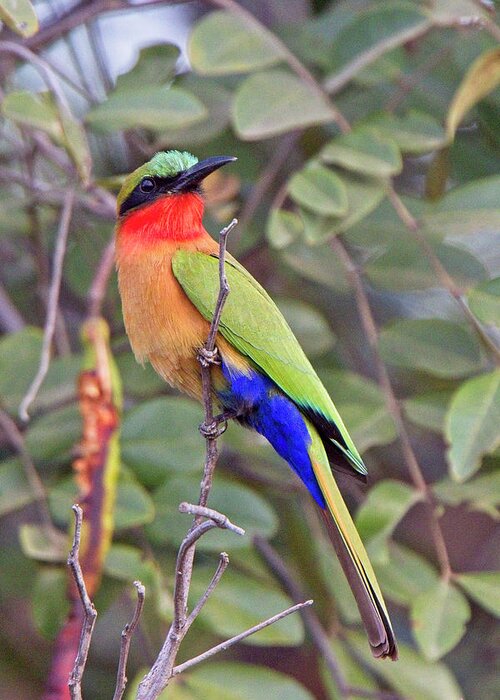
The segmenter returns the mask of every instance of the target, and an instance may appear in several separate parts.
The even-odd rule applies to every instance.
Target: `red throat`
[[[202,223],[204,204],[202,199],[199,195],[191,193],[162,196],[151,204],[137,209],[128,214],[118,225],[119,236],[123,236],[137,244],[147,244],[163,240],[178,241],[186,241],[196,239],[205,233]]]

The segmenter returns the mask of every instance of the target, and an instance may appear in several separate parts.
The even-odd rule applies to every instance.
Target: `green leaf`
[[[331,349],[335,343],[335,337],[325,317],[313,306],[297,299],[285,298],[279,298],[275,300],[280,310],[293,331],[305,353],[311,358],[321,355]]]
[[[301,236],[303,232],[303,223],[300,217],[296,213],[279,209],[272,209],[267,222],[267,228],[266,232],[269,243],[274,249],[282,249],[287,247]]]
[[[357,13],[355,20],[351,22],[337,38],[334,47],[334,55],[336,66],[335,73],[326,79],[325,86],[328,92],[333,94],[338,91],[348,82],[355,77],[366,67],[397,47],[401,46],[425,33],[432,26],[423,8],[419,8],[412,2],[395,1],[376,2],[375,7]]]
[[[282,611],[292,605],[292,601],[274,586],[254,579],[230,569],[225,572],[221,581],[211,595],[201,614],[200,622],[221,637],[231,637]],[[244,643],[261,646],[291,646],[300,644],[303,639],[303,630],[300,615],[294,614],[246,639]],[[203,582],[197,574],[193,580],[191,595],[191,604],[194,605],[196,599],[201,596],[209,582],[211,574],[206,571]]]
[[[404,319],[382,328],[379,339],[379,348],[383,359],[394,366],[423,371],[436,376],[447,378],[462,377],[480,369],[483,363],[478,340],[465,327],[450,321],[438,319],[420,319],[414,320]]]
[[[388,413],[384,397],[378,386],[373,382],[365,377],[351,372],[330,370],[320,372],[320,377],[339,410],[348,429],[361,453],[375,445],[388,444],[396,438],[396,431],[392,419]]]
[[[151,396],[159,394],[165,387],[165,382],[154,370],[150,364],[141,365],[136,360],[132,352],[127,352],[114,357],[123,383],[124,392],[128,395],[141,398],[151,398]]]
[[[0,516],[4,515],[21,508],[25,505],[33,501],[36,497],[29,485],[24,469],[20,460],[15,458],[0,462]]]
[[[130,586],[133,581],[139,580],[146,588],[148,599],[150,599],[152,593],[158,595],[161,584],[161,577],[158,567],[154,561],[150,559],[146,559],[144,553],[141,549],[125,544],[120,544],[114,543],[110,548],[106,556],[104,564],[104,572],[108,575],[125,582]]]
[[[137,527],[152,522],[155,512],[154,504],[151,497],[146,490],[129,475],[126,476],[122,474],[117,487],[114,517],[114,528],[116,531],[133,527]]]
[[[387,563],[389,559],[388,540],[398,524],[412,507],[420,498],[419,493],[409,486],[401,482],[393,480],[385,480],[376,484],[371,490],[356,514],[356,526],[364,542],[372,562]]]
[[[474,314],[484,323],[495,325],[500,327],[500,277],[483,282],[473,289],[469,291],[468,296],[469,305]]]
[[[482,232],[497,231],[500,226],[500,204],[498,196],[500,185],[500,174],[489,177],[475,180],[465,185],[452,189],[441,199],[436,202],[433,208],[422,216],[422,223],[432,232],[442,236],[476,235]]]
[[[457,574],[455,577],[456,582],[464,589],[470,598],[496,617],[500,617],[500,572],[496,571],[492,572],[484,571],[464,574]]]
[[[34,8],[32,4],[29,0],[0,0],[0,20],[6,24],[12,31],[25,38],[32,36],[37,32],[39,28],[38,19]]]
[[[116,84],[116,91],[130,90],[135,91],[138,86],[166,84],[175,78],[176,66],[180,53],[179,48],[172,44],[160,44],[141,49],[140,53],[136,62],[132,69],[125,73],[118,76]]]
[[[347,213],[348,203],[345,188],[340,177],[331,170],[316,163],[312,163],[293,175],[288,186],[289,193],[296,202],[310,210],[324,216],[342,216]]]
[[[414,700],[463,700],[463,694],[452,674],[444,663],[432,662],[419,655],[414,649],[399,641],[399,658],[397,663],[382,663],[372,657],[363,634],[350,631],[347,636],[355,651],[372,671],[383,678],[402,697]]]
[[[464,117],[473,106],[491,92],[500,82],[500,48],[494,48],[483,53],[472,64],[463,78],[455,94],[449,109],[446,120],[446,130],[449,141],[453,139],[458,126]]]
[[[65,534],[54,527],[25,523],[20,526],[19,533],[19,537],[21,548],[26,557],[44,562],[57,563],[66,562],[69,548],[68,540]]]
[[[430,152],[444,145],[446,139],[444,130],[438,121],[429,114],[411,109],[406,115],[399,116],[385,112],[376,113],[369,116],[364,123],[373,128],[382,136],[392,139],[399,147],[403,153],[417,154]]]
[[[249,539],[256,533],[269,538],[276,532],[278,524],[276,516],[270,505],[263,498],[247,487],[234,483],[225,481],[219,477],[214,484],[210,498],[211,507],[225,513],[233,523],[245,529],[245,537],[239,536],[232,532],[215,529],[206,534],[198,543],[198,550],[203,551],[210,551],[248,546]],[[156,517],[152,524],[146,527],[151,538],[158,543],[170,542],[178,545],[185,535],[189,525],[189,517],[178,512],[178,505],[183,501],[197,502],[199,492],[200,468],[198,477],[188,476],[170,478],[153,494],[156,508]]]
[[[344,267],[328,244],[312,246],[297,242],[288,247],[281,255],[286,264],[304,278],[327,287],[336,291],[347,291],[349,287]]]
[[[150,487],[157,486],[164,482],[166,477],[174,471],[186,472],[201,471],[205,453],[205,444],[199,433],[198,427],[202,419],[202,413],[199,405],[188,399],[177,397],[163,397],[144,402],[125,414],[122,425],[121,436],[122,459],[134,472],[143,484]]]
[[[459,481],[464,481],[479,469],[482,457],[486,454],[491,454],[500,444],[500,368],[492,372],[487,373],[464,382],[452,398],[446,418],[446,437],[450,446],[447,453],[451,477]]]
[[[470,608],[466,599],[461,592],[448,581],[440,580],[435,587],[417,595],[413,602],[411,609],[412,626],[417,643],[424,654],[431,661],[437,660],[455,647],[463,636],[465,632],[466,623],[470,618]]]
[[[327,163],[333,163],[345,168],[368,176],[389,177],[402,171],[402,158],[398,147],[395,141],[385,136],[381,136],[376,130],[367,127],[363,127],[354,130],[349,133],[338,136],[324,147],[320,154],[320,158]]]
[[[472,480],[465,483],[458,483],[449,479],[444,479],[432,485],[432,489],[439,500],[452,505],[458,505],[465,502],[470,503],[470,507],[483,512],[496,520],[500,520],[500,513],[498,508],[500,505],[500,471],[497,467],[496,471],[479,476]]]
[[[247,22],[235,13],[227,11],[216,11],[204,16],[195,26],[191,34],[188,45],[188,54],[192,69],[203,75],[222,75],[254,71],[274,64],[283,57],[283,52],[280,47],[276,45],[271,34],[256,24]]]
[[[418,594],[433,588],[437,585],[439,578],[435,568],[423,557],[407,547],[390,541],[389,546],[389,560],[385,563],[374,563],[376,574],[382,589],[389,598],[401,605],[409,606]]]
[[[334,113],[326,98],[318,94],[307,84],[287,72],[275,70],[251,75],[242,82],[236,93],[233,105],[233,122],[238,135],[245,140],[257,140],[316,124],[328,123],[333,120]]]
[[[255,700],[259,698],[272,698],[272,700],[313,700],[313,696],[293,678],[277,671],[261,666],[232,662],[221,662],[212,664],[183,675],[179,685],[173,685],[172,690],[168,692],[168,697],[174,700],[238,700]]]
[[[26,433],[26,446],[33,459],[41,461],[53,461],[61,462],[69,458],[73,447],[81,439],[82,429],[82,421],[77,405],[60,408],[45,414],[31,422]]]
[[[371,282],[380,287],[396,291],[405,291],[440,287],[441,284],[428,257],[422,254],[422,248],[416,240],[406,234],[394,236],[394,241],[383,253],[378,255],[365,266],[365,271]],[[483,265],[470,253],[456,246],[444,243],[430,243],[443,266],[461,288],[466,288],[485,278],[486,271]]]
[[[348,208],[346,214],[342,217],[323,217],[314,215],[304,211],[300,212],[304,222],[304,238],[312,245],[323,243],[339,233],[346,231],[361,220],[377,207],[385,195],[385,189],[383,183],[374,179],[365,179],[358,177],[353,174],[343,173],[341,177],[347,196]]]
[[[54,639],[66,620],[70,607],[66,592],[68,584],[67,571],[61,567],[45,567],[37,573],[32,601],[32,611],[35,624],[39,633],[48,639]]]
[[[439,433],[444,432],[445,417],[454,390],[444,389],[422,393],[404,401],[405,412],[410,421],[419,426],[433,431]]]
[[[63,134],[57,111],[50,93],[46,92],[35,93],[26,91],[14,91],[7,94],[2,103],[2,112],[4,116],[23,126],[42,130],[60,142],[62,138]]]
[[[109,96],[107,100],[90,111],[86,116],[86,120],[92,128],[104,132],[111,132],[123,129],[142,127],[157,131],[179,128],[193,124],[202,120],[207,114],[206,108],[196,97],[182,88],[151,85],[138,85],[135,90],[116,91]]]

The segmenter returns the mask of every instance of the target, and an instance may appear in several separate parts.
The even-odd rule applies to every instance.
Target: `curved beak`
[[[237,158],[232,156],[217,156],[208,158],[197,163],[179,175],[175,185],[175,191],[181,191],[187,189],[191,189],[195,187],[210,174],[224,165],[237,160]]]

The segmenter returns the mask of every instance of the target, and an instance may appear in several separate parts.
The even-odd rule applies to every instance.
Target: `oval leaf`
[[[489,612],[500,618],[500,572],[496,571],[494,572],[483,571],[475,573],[460,574],[456,576],[456,580],[471,598]]]
[[[325,317],[313,306],[299,300],[287,298],[275,299],[275,301],[308,357],[312,358],[323,354],[332,348],[335,342],[335,337]]]
[[[424,371],[437,376],[448,378],[465,376],[480,369],[482,365],[482,358],[478,341],[466,328],[453,322],[439,319],[400,320],[382,329],[379,340],[379,348],[384,360],[393,365],[405,368]]]
[[[416,640],[424,655],[431,661],[437,660],[456,646],[465,632],[465,626],[470,617],[470,607],[464,595],[447,581],[440,580],[436,586],[417,595],[411,608],[411,616],[413,629]]]
[[[236,130],[243,139],[256,140],[317,124],[332,122],[334,113],[326,98],[319,95],[306,84],[287,72],[275,70],[252,75],[242,82],[237,91],[233,105],[233,122]]]
[[[456,92],[449,109],[446,121],[446,130],[449,141],[453,140],[457,128],[463,118],[471,108],[493,90],[500,82],[500,48],[495,48],[484,53],[477,58],[468,70]]]
[[[36,93],[25,91],[15,91],[7,94],[2,103],[2,112],[4,116],[24,126],[42,130],[49,134],[54,138],[60,140],[62,137],[62,128],[58,117],[57,110],[49,93],[45,92],[40,93]]]
[[[385,136],[381,136],[376,130],[365,127],[340,136],[335,139],[325,146],[320,155],[321,159],[327,163],[333,163],[349,170],[370,176],[388,177],[402,171],[402,158],[397,144],[391,139]]]
[[[393,480],[385,480],[375,485],[370,491],[367,497],[356,514],[356,526],[363,540],[372,561],[382,563],[389,562],[389,552],[387,544],[389,538],[398,524],[410,509],[420,498],[419,494],[411,487],[401,482]]]
[[[195,96],[181,88],[168,88],[163,86],[148,85],[137,86],[135,90],[116,91],[109,96],[107,100],[90,111],[86,117],[86,121],[95,129],[104,132],[110,132],[122,129],[141,127],[159,131],[187,126],[201,120],[207,115],[206,108]]]
[[[464,481],[479,469],[482,457],[493,452],[500,444],[500,369],[469,380],[462,385],[455,394],[450,404],[445,426],[446,436],[450,446],[447,453],[451,476],[458,481]]]
[[[288,190],[292,198],[301,205],[319,214],[327,216],[342,216],[347,213],[348,204],[346,191],[341,179],[331,170],[318,164],[310,164],[292,176],[288,186]]]
[[[417,154],[430,152],[444,145],[446,139],[444,130],[438,121],[429,114],[411,110],[405,115],[399,116],[385,112],[378,113],[370,117],[365,123],[375,129],[380,135],[391,139],[398,145],[402,152]]]
[[[231,569],[226,572],[204,607],[199,620],[221,637],[231,637],[282,611],[292,605],[292,601],[272,584],[263,583]],[[303,631],[300,615],[290,615],[278,623],[270,626],[256,634],[245,639],[245,643],[254,645],[285,646],[298,645],[303,639]],[[207,580],[208,571],[202,581],[196,574],[192,586],[192,603],[203,594],[210,579]]]
[[[482,322],[500,327],[500,276],[492,280],[489,280],[480,284],[469,292],[468,299],[470,307],[473,312]]]
[[[0,20],[6,24],[12,31],[26,38],[32,36],[38,31],[39,27],[38,19],[34,8],[32,4],[29,0],[0,0]]]
[[[301,219],[296,213],[279,209],[272,209],[267,222],[267,238],[271,246],[276,249],[282,249],[288,246],[303,234],[303,224]]]
[[[190,37],[188,45],[188,53],[191,65],[194,70],[203,75],[220,75],[249,72],[271,65],[282,58],[283,52],[272,39],[266,30],[253,23],[247,22],[235,13],[226,11],[215,11],[202,18],[195,26]]]

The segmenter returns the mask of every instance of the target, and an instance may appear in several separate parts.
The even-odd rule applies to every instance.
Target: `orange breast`
[[[209,331],[209,325],[188,298],[173,275],[171,264],[173,255],[180,246],[178,241],[160,240],[145,246],[137,245],[131,250],[130,242],[118,230],[116,249],[118,276],[125,326],[134,354],[139,362],[149,361],[160,375],[170,384],[199,400],[202,395],[200,369],[196,354],[206,341]],[[218,246],[209,234],[193,240],[182,242],[182,247],[209,253],[218,251]],[[217,339],[217,346],[225,359],[238,366],[248,365],[242,356],[219,335]],[[215,386],[224,384],[224,378],[219,368],[215,368],[213,379]]]

